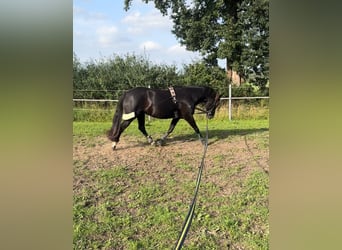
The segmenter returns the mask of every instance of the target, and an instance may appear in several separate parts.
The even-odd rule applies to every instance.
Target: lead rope
[[[204,150],[201,162],[199,168],[196,183],[195,191],[193,199],[190,205],[190,207],[187,215],[183,225],[181,233],[179,235],[178,240],[176,244],[175,250],[178,250],[182,248],[184,242],[190,227],[194,214],[197,197],[198,192],[200,184],[202,174],[204,166],[204,160],[206,155],[208,144],[208,117],[206,120],[206,135],[205,139]]]

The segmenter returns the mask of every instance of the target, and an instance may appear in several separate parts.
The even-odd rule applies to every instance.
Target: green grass
[[[231,242],[238,241],[242,248],[243,249],[268,249],[268,239],[264,236],[269,234],[269,227],[267,222],[268,218],[268,176],[264,173],[260,171],[255,171],[243,182],[242,189],[239,193],[235,194],[230,197],[230,204],[224,209],[226,212],[223,218],[223,226],[222,230],[228,231],[232,238]]]
[[[247,132],[253,130],[264,130],[268,129],[269,123],[269,119],[253,120],[234,120],[230,121],[227,119],[215,119],[209,120],[208,124],[210,136],[218,136],[221,132],[225,133],[236,134],[246,131]],[[111,122],[73,122],[73,133],[74,137],[80,136],[89,137],[100,136],[105,135],[106,131],[110,129],[111,125]],[[171,120],[169,119],[164,120],[162,119],[152,119],[150,122],[146,117],[146,129],[149,134],[163,135],[167,130]],[[194,132],[191,126],[184,120],[180,120],[170,136],[181,136],[186,135],[193,136]],[[138,124],[135,119],[123,133],[123,135],[136,136],[142,136],[141,132],[138,129]],[[200,130],[204,136],[206,125],[206,120],[202,119],[196,119],[196,122]]]
[[[73,243],[75,249],[173,249],[188,209],[195,185],[195,178],[187,177],[187,174],[196,177],[199,160],[190,162],[188,153],[180,151],[173,156],[174,160],[166,164],[171,166],[169,172],[157,165],[152,167],[159,169],[158,177],[153,177],[149,167],[136,169],[129,165],[117,163],[114,156],[112,161],[104,163],[102,168],[92,168],[94,159],[74,158]],[[249,165],[239,162],[230,161],[228,149],[230,142],[240,139],[248,133],[248,139],[252,140],[264,150],[268,148],[268,120],[235,120],[217,119],[209,120],[210,140],[227,144],[227,151],[217,152],[209,159],[213,162],[205,169],[194,218],[183,249],[269,249],[268,200],[268,188],[269,176],[260,169],[254,168],[248,172],[243,172]],[[99,143],[99,139],[112,124],[109,122],[73,122],[74,147],[83,147],[89,150]],[[167,130],[170,120],[152,120],[147,125],[147,130],[155,137],[164,133]],[[186,138],[196,138],[192,129],[186,122],[180,121],[172,136]],[[143,138],[134,121],[124,133],[126,137]],[[202,119],[197,119],[198,126],[204,132],[206,121]],[[223,190],[226,186],[232,186],[229,193]],[[159,154],[151,149],[150,153]]]

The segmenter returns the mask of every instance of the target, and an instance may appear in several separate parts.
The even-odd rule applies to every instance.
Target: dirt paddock
[[[115,151],[111,150],[111,142],[104,136],[86,139],[81,137],[74,145],[73,159],[84,163],[83,167],[89,170],[93,170],[111,168],[118,166],[125,166],[131,171],[142,171],[147,175],[141,178],[148,178],[162,183],[162,176],[166,172],[176,176],[181,181],[182,179],[195,180],[203,152],[203,147],[199,140],[192,138],[170,137],[165,146],[153,146],[148,144],[144,139],[130,136],[123,136],[120,141]],[[207,151],[203,176],[203,182],[212,182],[219,186],[221,191],[228,195],[236,183],[233,179],[238,179],[242,180],[251,172],[257,170],[261,170],[268,173],[269,169],[268,131],[258,131],[255,133],[248,133],[229,136],[225,138],[210,138]],[[78,187],[81,175],[74,175],[74,189]],[[230,176],[229,183],[223,173],[229,169],[235,173]]]

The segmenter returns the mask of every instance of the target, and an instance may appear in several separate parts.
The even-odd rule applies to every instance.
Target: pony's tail
[[[120,129],[120,125],[123,111],[123,102],[125,94],[126,93],[124,93],[121,98],[120,98],[116,108],[116,111],[114,115],[111,129],[108,131],[107,132],[107,136],[109,140],[116,142],[118,142],[118,137]]]

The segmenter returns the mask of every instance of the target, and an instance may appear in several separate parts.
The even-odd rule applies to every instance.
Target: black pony
[[[142,87],[137,87],[125,92],[118,102],[111,129],[107,133],[108,138],[113,141],[112,148],[114,150],[122,132],[126,129],[136,117],[138,120],[138,127],[147,139],[149,143],[154,144],[153,140],[151,136],[147,134],[145,127],[145,114],[152,116],[152,117],[164,119],[172,118],[170,126],[167,132],[158,142],[162,144],[166,138],[173,130],[180,119],[185,119],[195,131],[202,142],[203,138],[194,120],[193,116],[196,106],[202,102],[205,106],[205,111],[209,119],[213,118],[220,99],[220,97],[211,87],[171,87],[167,90],[153,89]]]

